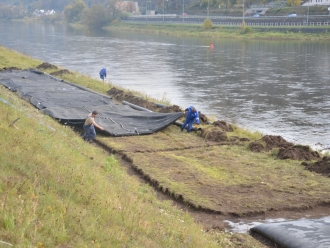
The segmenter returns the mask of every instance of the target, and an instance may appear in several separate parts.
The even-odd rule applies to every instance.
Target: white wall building
[[[312,6],[321,5],[330,6],[330,0],[309,0],[303,4],[301,5],[304,6]]]

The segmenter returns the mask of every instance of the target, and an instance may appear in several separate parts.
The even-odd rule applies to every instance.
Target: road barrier
[[[308,22],[300,18],[295,21],[291,20],[284,19],[280,20],[274,20],[270,19],[265,22],[262,20],[257,20],[250,18],[244,19],[245,25],[250,26],[316,26],[329,26],[330,19],[326,19],[322,22],[323,21],[312,21]],[[161,23],[180,24],[201,24],[204,22],[204,18],[168,18],[170,17],[164,19],[159,17],[156,16],[152,17],[148,17],[148,19],[140,17],[131,17],[122,21],[132,23],[153,23],[157,24]],[[238,17],[236,21],[230,20],[221,20],[213,19],[213,25],[226,26],[242,26],[242,21]]]

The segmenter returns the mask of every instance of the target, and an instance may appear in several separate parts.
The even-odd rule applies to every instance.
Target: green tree
[[[113,20],[119,18],[120,14],[121,14],[120,10],[116,8],[116,2],[119,0],[105,0],[105,3],[104,4],[107,9],[108,13],[108,16],[109,14],[111,20]]]
[[[27,15],[27,13],[23,7],[19,6],[3,6],[5,7],[0,7],[0,19],[10,20],[13,19],[20,19],[25,18],[23,17]]]
[[[204,29],[208,30],[213,28],[213,23],[211,19],[205,19],[202,26]]]
[[[108,10],[110,9],[104,7],[104,5],[98,4],[97,5],[93,5],[90,9],[84,11],[84,21],[87,26],[95,28],[100,28],[108,24],[111,19],[110,16],[109,12]]]
[[[64,15],[67,21],[71,23],[79,21],[81,18],[81,14],[86,8],[86,6],[83,0],[74,0],[73,4],[71,5],[66,6],[64,9]]]
[[[11,8],[7,6],[3,7],[1,7],[0,10],[0,19],[11,20],[13,17],[13,12]]]

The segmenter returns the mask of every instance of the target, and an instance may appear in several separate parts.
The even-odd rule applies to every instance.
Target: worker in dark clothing
[[[103,81],[104,83],[104,79],[105,79],[107,75],[106,70],[106,68],[102,68],[100,72],[99,73],[100,77]]]
[[[193,123],[196,122],[196,128],[198,128],[198,126],[200,123],[199,115],[198,112],[195,107],[191,106],[185,109],[186,119],[181,128],[181,131],[187,127],[185,126],[189,126],[187,128],[187,132],[189,132],[191,131],[193,127]]]
[[[85,122],[83,126],[84,132],[83,139],[87,141],[93,141],[96,135],[96,132],[94,126],[100,129],[100,130],[104,130],[104,128],[98,125],[94,120],[94,119],[98,114],[98,113],[95,109],[93,112],[89,114],[85,121]]]

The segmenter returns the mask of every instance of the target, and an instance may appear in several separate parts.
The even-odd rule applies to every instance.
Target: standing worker
[[[95,109],[93,112],[89,114],[85,121],[84,125],[83,126],[84,132],[83,139],[87,141],[91,141],[95,138],[96,134],[96,132],[94,126],[100,129],[100,130],[104,130],[104,128],[98,125],[94,120],[94,119],[98,114],[98,113]]]
[[[100,77],[103,81],[104,83],[104,79],[105,79],[107,75],[106,70],[106,68],[102,68],[100,72],[99,73]]]
[[[198,125],[200,124],[199,116],[198,112],[195,107],[191,106],[185,109],[186,116],[186,119],[181,128],[181,132],[182,131],[184,130],[188,124],[187,131],[188,132],[190,132],[192,130],[193,126],[192,126],[195,121],[196,123],[196,129],[198,129]]]

